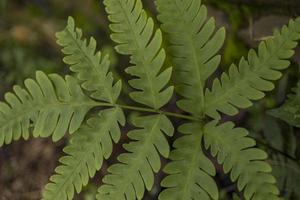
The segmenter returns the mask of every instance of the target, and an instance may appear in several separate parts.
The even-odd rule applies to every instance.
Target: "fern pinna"
[[[297,137],[292,126],[296,127],[300,127],[299,118],[299,108],[300,83],[298,82],[296,87],[292,89],[292,94],[289,94],[287,99],[285,103],[278,108],[273,109],[268,111],[268,114],[274,117],[269,117],[269,124],[274,127],[272,133],[265,131],[263,136],[267,138],[267,142],[273,144],[271,145],[282,152],[280,153],[270,152],[271,164],[273,171],[278,183],[279,188],[283,191],[284,197],[286,199],[300,199],[300,184],[299,186],[300,178],[300,163],[297,157],[297,148],[299,148],[296,141],[297,141],[296,136]],[[279,125],[281,119],[283,121],[290,125],[288,132],[281,130],[283,129]],[[280,119],[280,120],[276,120],[275,118]]]
[[[43,193],[43,200],[72,200],[76,192],[80,193],[82,189],[102,166],[103,161],[111,156],[114,144],[119,142],[121,135],[121,127],[125,125],[126,117],[123,110],[139,111],[131,118],[132,129],[126,134],[131,141],[123,145],[125,152],[118,156],[118,162],[109,167],[96,196],[97,200],[129,200],[142,199],[146,190],[151,191],[155,182],[155,176],[162,168],[161,156],[171,161],[162,169],[168,175],[161,182],[162,190],[158,198],[162,200],[192,200],[219,199],[218,188],[215,182],[216,169],[211,159],[207,155],[208,151],[223,168],[247,200],[280,199],[280,193],[276,186],[276,181],[271,172],[271,166],[266,162],[267,154],[256,146],[255,140],[248,136],[247,130],[235,126],[233,122],[222,123],[221,114],[236,115],[240,109],[250,107],[253,100],[258,100],[264,97],[265,93],[275,88],[273,82],[281,77],[281,71],[290,65],[289,61],[300,38],[300,19],[292,20],[271,38],[261,42],[257,51],[250,50],[247,58],[241,58],[238,66],[234,64],[208,87],[207,81],[220,65],[221,57],[218,53],[224,43],[225,35],[224,28],[216,29],[214,18],[207,18],[207,10],[200,0],[157,0],[158,20],[161,24],[161,30],[155,26],[154,20],[146,14],[141,0],[103,0],[112,31],[111,38],[117,45],[115,49],[120,54],[130,56],[130,66],[125,69],[132,79],[128,81],[133,90],[128,94],[136,105],[125,105],[118,102],[122,87],[121,80],[115,80],[111,71],[109,57],[96,50],[95,38],[85,39],[71,16],[65,29],[57,34],[57,42],[62,48],[65,63],[70,66],[70,71],[74,73],[64,79],[56,74],[46,75],[42,72],[37,72],[36,80],[31,79],[25,80],[25,88],[14,86],[14,93],[6,93],[5,101],[0,104],[0,144],[8,144],[21,138],[28,139],[30,135],[37,137],[52,137],[53,141],[58,141],[67,132],[72,134],[70,142],[64,149],[65,155],[59,160],[61,164],[56,169]],[[187,114],[167,112],[161,109],[172,99],[173,89],[178,95],[177,107]],[[183,120],[177,130],[180,134],[170,148],[168,138],[173,136],[175,130],[169,117],[176,117]],[[88,112],[95,107],[102,109],[95,115]],[[173,69],[165,64],[166,56],[171,62]],[[163,36],[166,40],[165,52],[163,46]]]

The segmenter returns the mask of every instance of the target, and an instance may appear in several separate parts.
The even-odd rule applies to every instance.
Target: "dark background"
[[[0,87],[1,101],[4,93],[8,91],[15,84],[22,84],[25,78],[34,76],[36,70],[42,70],[48,73],[55,72],[62,74],[68,73],[68,69],[62,61],[62,55],[59,47],[55,42],[55,33],[64,27],[68,16],[74,16],[79,27],[83,28],[86,36],[94,36],[98,42],[98,48],[111,54],[113,65],[122,77],[123,75],[122,69],[128,65],[128,58],[116,55],[113,51],[113,45],[108,36],[109,32],[106,16],[101,1],[87,0],[72,0],[67,1],[59,0],[0,0]],[[237,62],[241,56],[245,56],[249,48],[254,47],[263,39],[268,37],[291,18],[300,15],[300,0],[206,0],[209,10],[209,15],[214,16],[218,26],[225,26],[227,30],[227,39],[222,51],[223,55],[221,69],[225,71],[232,62]],[[49,177],[58,163],[58,158],[63,155],[61,150],[68,143],[68,135],[64,139],[54,144],[50,139],[32,139],[28,141],[19,141],[0,148],[0,200],[35,200],[41,198],[41,192]],[[299,131],[280,121],[274,119],[266,115],[266,110],[277,107],[285,100],[286,96],[295,85],[299,77],[299,70],[300,54],[296,53],[291,67],[277,84],[277,89],[273,92],[268,94],[264,100],[255,103],[253,108],[241,111],[239,115],[233,118],[225,118],[225,120],[233,120],[238,125],[247,127],[253,136],[263,143],[262,147],[272,154],[279,153],[269,148],[273,142],[268,140],[267,133],[276,131],[285,138],[291,134],[295,144],[299,143]],[[76,199],[91,200],[108,165],[116,161],[112,160],[105,162],[102,170]],[[221,191],[222,199],[232,199],[231,195],[235,190],[235,186],[230,183],[220,169],[216,179]],[[156,15],[153,0],[144,0],[144,4],[149,14]],[[157,194],[161,189],[157,183],[153,191],[146,195],[144,199],[157,199]],[[115,149],[114,156],[119,154],[121,148],[118,144]],[[157,177],[158,182],[164,175],[159,173]],[[176,111],[175,105],[171,104],[171,109]],[[296,147],[296,152],[293,156],[297,158],[297,152],[299,148]],[[300,177],[300,167],[297,173]],[[127,141],[125,134],[123,140]]]

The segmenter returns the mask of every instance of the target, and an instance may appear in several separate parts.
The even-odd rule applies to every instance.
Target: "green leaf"
[[[171,77],[171,67],[161,72],[162,67],[165,61],[165,52],[162,48],[162,35],[160,30],[154,31],[154,23],[152,18],[148,17],[143,8],[141,0],[104,0],[106,10],[109,15],[110,27],[113,32],[111,35],[112,40],[117,43],[116,49],[120,54],[127,55],[131,55],[130,62],[133,66],[127,68],[126,72],[134,77],[134,79],[129,81],[129,83],[136,91],[130,93],[130,97],[135,101],[155,109],[159,109],[169,101],[173,93],[173,88],[172,86],[165,88]]]
[[[176,92],[184,98],[176,103],[183,110],[197,116],[202,116],[205,106],[204,95],[204,91],[208,77],[216,70],[221,60],[221,56],[216,55],[224,43],[225,35],[225,29],[222,28],[215,32],[215,22],[213,18],[207,19],[207,10],[205,6],[201,4],[201,0],[157,0],[157,6],[160,14],[159,14],[158,18],[162,23],[162,30],[167,33],[168,47],[174,67],[174,77],[176,89]]]
[[[79,128],[85,116],[89,109],[95,106],[95,102],[84,95],[79,85],[75,79],[67,75],[65,80],[57,74],[52,74],[48,77],[42,72],[38,71],[36,74],[36,81],[32,79],[27,79],[25,82],[25,90],[19,86],[14,86],[14,93],[9,92],[5,94],[5,102],[0,102],[0,146],[11,143],[13,140],[17,140],[21,138],[28,139],[32,132],[34,137],[48,137],[52,135],[52,139],[56,141],[62,138],[66,132],[73,133]]]
[[[135,116],[133,120],[133,125],[138,128],[129,132],[128,137],[134,141],[131,142],[122,146],[129,152],[121,154],[117,159],[121,162],[108,167],[109,174],[103,178],[104,185],[99,188],[97,198],[99,200],[110,200],[114,199],[123,200],[129,200],[142,199],[146,188],[149,192],[152,188],[154,183],[154,172],[156,173],[160,170],[161,166],[160,158],[159,154],[166,158],[169,156],[169,147],[168,142],[164,135],[173,136],[173,127],[168,118],[163,115],[151,115],[149,116]]]
[[[109,71],[110,63],[108,55],[102,55],[100,51],[96,52],[97,45],[96,41],[92,36],[88,43],[86,38],[81,37],[83,34],[81,29],[76,27],[73,17],[69,17],[67,26],[64,30],[56,34],[58,40],[57,43],[63,47],[62,52],[66,55],[63,59],[65,63],[71,65],[70,69],[77,74],[78,79],[82,82],[82,87],[86,90],[92,92],[91,97],[95,98],[95,99],[111,103],[115,103],[119,96],[122,85],[120,80],[115,85],[114,82],[112,72]]]
[[[90,118],[87,122],[87,124],[81,127],[73,136],[68,146],[64,148],[64,151],[67,155],[61,158],[60,161],[61,165],[56,168],[56,174],[50,177],[51,183],[47,184],[43,196],[43,200],[69,200],[73,199],[75,191],[80,194],[83,186],[87,185],[89,178],[94,177],[96,172],[101,168],[103,162],[103,158],[108,159],[112,152],[113,146],[113,142],[117,143],[119,141],[121,133],[120,132],[119,123],[124,127],[125,121],[125,117],[122,110],[119,108],[113,108],[101,111],[100,111],[97,117]]]
[[[111,23],[110,27],[113,32],[110,37],[117,43],[116,50],[120,53],[126,55],[130,55],[130,63],[134,65],[125,70],[134,78],[128,82],[135,90],[130,93],[130,97],[135,101],[150,107],[156,110],[160,108],[169,101],[173,93],[173,87],[165,87],[171,78],[171,67],[161,72],[165,59],[165,53],[162,47],[162,35],[159,29],[154,32],[154,23],[152,19],[148,17],[143,9],[142,4],[140,0],[130,0],[126,1],[120,0],[103,0]],[[111,166],[108,170],[110,174],[106,175],[103,179],[104,184],[99,189],[97,199],[108,199],[129,200],[142,199],[145,189],[149,190],[153,187],[154,181],[154,172],[157,173],[161,167],[160,158],[159,153],[166,158],[169,156],[169,146],[164,134],[172,137],[173,131],[173,125],[165,115],[159,114],[160,115],[140,116],[133,116],[133,124],[136,128],[128,133],[128,138],[135,140],[123,146],[127,152],[119,155],[118,160],[121,162]]]
[[[270,163],[272,167],[272,174],[276,177],[277,185],[281,192],[281,195],[286,199],[300,199],[300,188],[299,184],[300,180],[300,162],[296,159],[297,139],[293,132],[293,128],[291,126],[289,130],[282,131],[280,127],[276,122],[275,118],[269,117],[266,118],[266,123],[270,125],[264,129],[263,135],[265,138],[267,143],[273,148],[277,149],[277,151],[270,151]],[[294,99],[293,95],[290,95],[291,99]],[[278,153],[279,150],[283,153]],[[286,154],[287,156],[283,155]]]
[[[125,117],[122,110],[118,106],[114,106],[119,96],[121,88],[121,82],[114,84],[112,73],[108,70],[110,65],[108,56],[102,56],[100,52],[95,53],[96,49],[96,42],[92,37],[88,45],[86,39],[82,38],[82,33],[81,29],[75,27],[75,23],[73,18],[69,17],[67,28],[57,34],[58,42],[63,48],[62,52],[66,55],[64,59],[66,63],[71,65],[71,70],[77,73],[77,77],[82,83],[82,87],[86,90],[90,92],[92,97],[98,100],[107,102],[115,108],[100,111],[97,117],[90,118],[85,125],[81,127],[71,140],[70,145],[63,149],[67,155],[60,159],[61,165],[55,169],[56,174],[51,177],[50,182],[47,186],[43,195],[45,200],[72,200],[75,192],[80,193],[82,189],[89,181],[101,167],[103,162],[103,158],[108,159],[112,152],[113,146],[113,142],[117,143],[120,138],[120,132],[119,123],[124,127],[125,121]]]
[[[288,100],[281,106],[278,108],[270,110],[268,112],[270,115],[280,119],[286,122],[292,126],[299,127],[300,127],[300,82],[298,82],[297,87],[292,90],[293,92],[293,94],[291,94],[288,96]]]
[[[218,111],[230,115],[234,115],[238,113],[238,108],[249,108],[252,104],[251,100],[257,100],[263,98],[266,92],[274,89],[274,85],[272,81],[278,80],[282,75],[281,70],[285,69],[290,65],[290,61],[286,60],[293,56],[294,52],[293,50],[297,45],[296,41],[300,39],[300,17],[295,20],[291,20],[288,26],[284,26],[280,32],[275,32],[274,37],[260,43],[257,54],[253,49],[249,51],[248,60],[244,58],[241,59],[238,68],[234,63],[229,69],[228,73],[223,73],[220,79],[215,79],[211,90],[206,90],[205,95],[205,113],[209,116],[216,119],[220,118]]]
[[[179,131],[185,135],[177,139],[173,145],[176,149],[171,152],[169,159],[173,160],[165,167],[164,171],[170,175],[163,179],[161,186],[168,188],[163,190],[159,196],[159,200],[190,200],[199,199],[204,200],[219,199],[218,194],[218,189],[214,180],[211,176],[216,176],[215,168],[211,161],[206,157],[202,151],[202,147],[201,140],[203,135],[202,124],[196,123],[187,123],[180,126]]]
[[[248,132],[242,128],[234,128],[234,124],[231,122],[227,122],[218,126],[216,121],[212,121],[205,126],[204,137],[204,144],[206,149],[210,149],[212,155],[217,158],[218,163],[223,165],[223,169],[225,173],[230,173],[230,177],[232,181],[237,182],[238,191],[243,191],[246,200],[258,200],[262,199],[275,200],[279,200],[279,191],[276,186],[276,180],[271,174],[271,167],[268,163],[264,161],[267,157],[267,154],[263,151],[255,147],[255,141],[251,138],[247,136]]]
[[[278,186],[282,191],[283,196],[287,199],[299,199],[300,197],[300,184],[299,186],[300,178],[300,162],[298,162],[288,159],[281,155],[276,155],[276,156],[272,158],[271,165],[273,170],[272,172],[275,177],[276,177]]]
[[[157,0],[157,6],[160,14],[158,18],[162,23],[162,29],[166,34],[168,42],[168,48],[174,68],[174,72],[175,88],[177,93],[182,96],[182,100],[177,101],[178,108],[202,119],[205,105],[204,96],[204,91],[207,79],[216,69],[220,62],[220,56],[216,55],[224,42],[225,32],[223,28],[215,32],[215,23],[213,18],[207,19],[207,11],[206,7],[202,5],[200,0]],[[215,176],[215,168],[202,151],[201,143],[203,132],[203,126],[199,123],[187,123],[179,127],[179,131],[185,135],[177,139],[174,143],[175,150],[171,152],[171,162],[166,166],[165,171],[168,175],[162,182],[162,186],[168,188],[162,192],[159,197],[160,200],[176,199],[180,200],[205,199],[218,199],[218,190],[214,180],[211,176]]]

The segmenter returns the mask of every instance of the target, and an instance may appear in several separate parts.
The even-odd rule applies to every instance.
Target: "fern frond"
[[[131,98],[135,101],[150,107],[156,110],[160,108],[168,102],[172,96],[173,90],[172,86],[165,88],[171,77],[171,67],[162,72],[160,72],[165,60],[165,53],[162,47],[162,35],[160,30],[154,32],[154,23],[152,19],[148,17],[142,6],[141,0],[103,0],[111,22],[110,28],[113,30],[111,37],[117,44],[116,49],[119,53],[126,55],[131,55],[130,61],[134,66],[127,68],[125,71],[135,78],[128,83],[136,90],[130,93]],[[142,116],[133,117],[133,125],[137,128],[128,133],[128,137],[134,141],[122,146],[129,152],[121,154],[118,158],[120,162],[111,166],[108,170],[110,174],[106,175],[103,179],[104,185],[99,188],[97,198],[103,200],[108,199],[129,200],[142,199],[145,189],[151,190],[154,183],[154,172],[157,173],[161,167],[160,158],[159,154],[167,158],[169,154],[169,146],[164,134],[171,136],[173,133],[173,126],[169,119],[163,114],[158,115]]]
[[[291,64],[288,60],[294,53],[293,49],[298,45],[296,41],[300,39],[300,18],[290,21],[288,26],[284,26],[280,32],[275,32],[274,37],[260,43],[257,54],[254,50],[250,50],[247,61],[244,57],[241,59],[238,67],[233,64],[229,69],[229,73],[223,73],[220,80],[216,79],[214,82],[211,91],[206,89],[205,96],[205,113],[212,118],[220,118],[219,111],[228,115],[234,115],[238,113],[238,108],[246,108],[252,105],[251,100],[256,100],[260,99],[265,95],[264,92],[273,90],[274,86],[273,81],[278,80],[282,75],[281,70],[286,68]]]
[[[225,36],[225,32],[224,27],[215,32],[215,23],[213,18],[207,19],[207,10],[205,6],[201,4],[201,0],[157,0],[157,5],[159,13],[158,19],[162,22],[162,30],[167,33],[168,45],[172,63],[174,66],[174,79],[177,93],[184,98],[176,102],[180,109],[189,113],[197,117],[202,118],[205,105],[204,96],[204,91],[208,77],[215,71],[219,64],[221,57],[217,53],[223,44]],[[178,131],[186,135],[176,140],[173,145],[175,149],[171,154],[170,158],[172,162],[168,164],[164,170],[168,175],[162,182],[162,186],[168,188],[160,194],[159,199],[164,200],[173,199],[184,200],[201,199],[218,199],[218,190],[216,184],[211,176],[215,176],[215,169],[211,162],[202,152],[201,144],[203,133],[203,126],[199,123],[187,123],[180,127]]]
[[[180,126],[178,130],[185,135],[176,140],[173,145],[176,149],[172,151],[169,158],[169,159],[173,160],[165,167],[164,172],[171,174],[163,180],[161,184],[162,186],[167,188],[160,193],[159,200],[194,200],[198,199],[205,200],[218,199],[218,189],[214,180],[211,176],[216,176],[215,167],[202,151],[202,144],[201,144],[203,133],[203,127],[200,123],[187,123]]]
[[[44,73],[40,71],[36,73],[36,81],[32,79],[25,80],[25,90],[19,86],[14,86],[14,93],[9,92],[5,94],[5,102],[0,102],[0,146],[11,143],[13,140],[17,140],[21,138],[28,139],[31,133],[33,132],[33,137],[47,137],[51,135],[54,141],[56,141],[63,137],[67,131],[71,133],[75,132],[80,126],[85,116],[89,109],[95,106],[95,102],[90,99],[85,95],[83,93],[80,86],[74,78],[67,76],[65,80],[57,74],[53,74],[48,77]],[[32,131],[31,122],[34,127]]]
[[[57,174],[53,175],[50,179],[51,183],[47,184],[43,197],[44,200],[70,200],[74,198],[75,189],[78,194],[82,190],[82,186],[85,186],[88,182],[89,178],[94,176],[96,172],[102,167],[103,157],[106,159],[110,157],[113,147],[113,142],[118,142],[120,138],[120,131],[119,124],[124,125],[125,123],[125,117],[122,110],[117,107],[115,108],[107,109],[99,112],[98,116],[89,119],[86,125],[82,126],[73,136],[68,146],[64,148],[64,152],[68,154],[60,159],[61,165],[55,169]]]
[[[221,55],[216,55],[224,43],[225,35],[225,29],[222,28],[215,32],[215,22],[213,18],[207,19],[207,10],[205,6],[201,4],[201,0],[157,0],[157,6],[160,14],[159,14],[158,18],[162,23],[162,30],[167,33],[170,53],[174,67],[174,78],[176,86],[176,92],[184,98],[176,103],[183,110],[197,116],[202,117],[205,106],[204,95],[204,91],[208,77],[215,71],[219,64],[221,59]]]
[[[109,70],[110,63],[108,56],[102,56],[100,51],[96,53],[96,42],[94,38],[91,38],[88,44],[86,39],[83,38],[81,29],[75,27],[75,23],[73,18],[69,17],[67,26],[64,30],[56,34],[59,43],[63,48],[62,52],[66,55],[64,59],[65,63],[69,64],[72,71],[77,73],[78,79],[82,81],[82,87],[91,93],[92,98],[110,103],[114,108],[104,110],[99,112],[98,116],[88,120],[86,124],[79,129],[71,140],[70,145],[64,148],[64,152],[68,154],[60,159],[61,165],[55,169],[56,174],[51,177],[50,182],[46,187],[43,198],[45,200],[72,200],[75,192],[79,193],[88,182],[90,177],[93,177],[102,166],[103,158],[108,159],[112,152],[113,142],[117,143],[120,138],[120,131],[119,124],[124,126],[125,122],[125,117],[122,110],[118,107],[115,104],[120,94],[121,86],[121,80],[115,84],[112,74]]]
[[[279,200],[278,196],[279,192],[275,184],[276,182],[275,178],[271,174],[271,167],[268,163],[264,161],[267,157],[267,154],[263,151],[255,147],[255,141],[249,137],[247,137],[248,133],[244,128],[234,128],[234,125],[231,121],[217,126],[217,121],[212,121],[205,126],[204,137],[204,142],[206,149],[210,149],[212,155],[217,157],[218,162],[223,165],[224,172],[226,173],[230,172],[230,177],[232,181],[237,181],[237,186],[239,190],[243,192],[246,200],[258,200],[262,199],[275,200]]]
[[[113,77],[112,72],[109,72],[110,63],[108,55],[102,55],[100,51],[96,52],[97,45],[96,41],[92,36],[88,43],[86,38],[82,38],[83,33],[81,29],[76,27],[73,17],[69,17],[67,26],[64,30],[56,34],[57,39],[58,39],[57,43],[63,47],[62,52],[66,55],[63,59],[65,63],[70,65],[70,69],[77,74],[78,79],[83,82],[82,87],[86,90],[92,92],[91,97],[95,98],[95,99],[111,103],[115,103],[120,94],[121,88],[121,81],[119,81],[115,84],[113,84],[114,80]]]
[[[172,137],[173,131],[173,125],[167,117],[163,115],[153,115],[149,116],[138,116],[133,119],[133,125],[139,129],[129,131],[128,135],[130,139],[135,140],[122,146],[129,152],[122,154],[118,157],[120,163],[112,165],[108,170],[110,174],[106,175],[103,180],[104,184],[99,188],[97,198],[99,200],[110,200],[114,199],[119,200],[129,200],[142,199],[146,187],[149,192],[152,188],[154,183],[154,177],[153,173],[159,171],[161,167],[159,152],[163,157],[167,158],[169,154],[169,146],[164,134]]]
[[[297,87],[292,89],[293,94],[288,95],[288,99],[283,105],[278,108],[274,109],[268,111],[268,114],[272,115],[272,116],[280,119],[286,122],[291,125],[296,127],[300,127],[300,82],[298,82]]]
[[[172,67],[160,72],[166,57],[165,52],[162,48],[162,35],[160,30],[154,31],[154,23],[152,18],[148,17],[143,8],[141,0],[104,0],[106,10],[109,15],[109,20],[113,23],[109,26],[113,32],[111,35],[112,40],[117,43],[116,49],[120,54],[131,55],[130,63],[134,65],[127,68],[126,72],[135,77],[134,79],[129,81],[130,85],[138,91],[130,92],[130,97],[135,101],[155,109],[158,109],[167,103],[170,99],[173,93],[173,88],[172,86],[165,88],[171,77]]]

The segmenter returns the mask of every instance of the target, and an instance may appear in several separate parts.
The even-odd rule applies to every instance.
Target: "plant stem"
[[[295,157],[291,156],[288,154],[272,146],[261,140],[257,138],[254,138],[258,144],[259,144],[269,149],[274,152],[276,152],[284,156],[285,157],[289,158],[291,160],[296,161],[294,162],[299,163],[299,159],[298,161]]]
[[[113,104],[100,102],[96,102],[94,105],[98,106],[111,107],[117,106],[121,108],[129,110],[145,112],[152,113],[163,114],[172,117],[184,119],[201,122],[202,120],[199,118],[194,117],[192,116],[181,114],[176,113],[157,110],[150,108],[141,107],[137,106],[126,105],[118,104]],[[254,139],[257,141],[258,145],[259,144],[266,147],[267,148],[284,156],[298,163],[300,162],[295,158],[280,150],[276,148],[257,138]]]
[[[172,117],[184,119],[195,121],[201,121],[201,119],[191,116],[187,115],[170,112],[163,111],[159,110],[154,110],[156,109],[142,107],[127,105],[117,104],[113,104],[100,102],[96,102],[96,103],[92,105],[94,105],[98,106],[111,107],[117,106],[121,108],[129,110],[145,112],[152,113],[163,114]]]
[[[162,114],[169,116],[173,116],[171,117],[186,119],[195,121],[199,121],[201,119],[198,119],[198,118],[187,115],[180,114],[171,112],[169,112],[158,110],[153,109],[149,108],[140,107],[124,105],[117,105],[120,107],[125,109],[138,111],[147,112]]]

